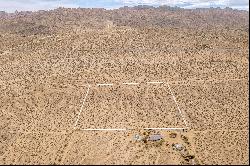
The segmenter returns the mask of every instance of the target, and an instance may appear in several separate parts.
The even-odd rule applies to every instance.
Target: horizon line
[[[173,8],[183,10],[198,10],[202,9],[204,10],[213,9],[226,10],[231,9],[229,10],[240,11],[244,11],[249,12],[249,9],[241,9],[229,7],[202,7],[192,8],[188,8],[177,6],[159,5],[158,6],[152,5],[139,5],[129,6],[125,5],[123,6],[115,7],[111,8],[107,7],[72,7],[59,6],[55,8],[48,9],[30,10],[16,10],[11,12],[2,10],[0,10],[0,12],[9,13],[7,14],[12,14],[24,12],[32,12],[47,11],[51,11],[59,9],[92,9],[96,9],[113,10],[117,10],[126,8],[130,8],[130,9],[138,7],[146,7],[143,9],[147,9],[152,8],[157,9],[163,7],[172,9],[170,8]],[[146,8],[147,7],[149,8]]]

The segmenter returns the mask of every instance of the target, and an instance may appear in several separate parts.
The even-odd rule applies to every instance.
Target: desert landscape
[[[0,165],[13,164],[169,164],[188,164],[193,165],[202,164],[249,164],[249,100],[249,31],[249,12],[229,8],[187,9],[165,6],[156,7],[144,6],[136,6],[109,10],[98,8],[60,8],[46,11],[6,13],[0,11],[0,160]]]

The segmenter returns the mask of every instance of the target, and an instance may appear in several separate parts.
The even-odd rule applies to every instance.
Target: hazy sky
[[[219,7],[223,8],[228,7],[235,8],[233,9],[249,10],[249,0],[0,0],[0,11],[14,12],[15,10],[22,11],[31,11],[42,10],[53,9],[59,7],[67,7],[71,8],[80,7],[95,8],[100,7],[108,9],[112,9],[117,8],[124,6],[147,5],[157,6],[162,5],[177,6],[185,8],[200,8]]]

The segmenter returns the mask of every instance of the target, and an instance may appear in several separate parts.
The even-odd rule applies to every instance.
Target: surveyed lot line
[[[167,85],[170,92],[176,105],[179,112],[184,122],[186,127],[188,128],[187,122],[186,121],[182,113],[181,109],[180,109],[175,97],[168,82],[167,81]]]
[[[146,82],[149,84],[163,84],[165,82]]]
[[[58,135],[62,134],[66,134],[72,131],[67,130],[63,131],[63,130],[61,131],[52,131],[54,132],[46,131],[8,131],[0,132],[1,133],[6,133],[6,132],[14,134],[20,133],[21,134],[54,134]],[[238,129],[240,130],[234,129],[212,129],[196,130],[194,129],[189,131],[196,133],[209,132],[247,132],[250,130],[246,129]],[[81,129],[77,128],[75,128],[80,130],[78,131],[120,131],[137,130],[135,129],[122,129],[124,128],[118,129],[85,129]],[[186,128],[142,128],[145,130],[184,130],[188,128]]]
[[[109,128],[111,129],[98,128],[94,129],[96,128],[88,128],[86,129],[79,129],[82,131],[125,131],[128,129],[120,128]]]
[[[144,128],[144,130],[184,130],[188,128],[186,128]]]
[[[113,86],[113,83],[103,83],[101,84],[97,84],[97,86]]]
[[[131,82],[133,83],[121,83],[124,85],[139,85],[139,83],[135,83]]]
[[[118,128],[112,128],[108,129],[107,127],[107,129],[103,128],[89,128],[85,129],[80,129],[78,130],[85,131],[122,131],[137,130],[135,129],[131,128],[133,129]],[[184,130],[188,128],[186,128],[142,128],[145,130]]]
[[[90,89],[90,85],[88,85],[88,88],[86,94],[84,98],[79,112],[78,115],[77,119],[74,125],[74,129],[76,129],[76,126],[79,120],[81,113],[83,109],[84,104]]]

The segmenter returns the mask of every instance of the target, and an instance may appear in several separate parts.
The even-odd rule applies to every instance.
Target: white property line
[[[146,130],[184,130],[188,128],[186,128],[143,128]]]
[[[76,129],[76,126],[79,120],[80,115],[83,109],[84,104],[90,89],[90,85],[88,85],[88,88],[85,96],[82,103],[78,116],[74,126],[74,129]]]
[[[165,82],[146,82],[149,84],[163,84]]]
[[[133,129],[117,128],[106,128],[108,129],[102,128],[93,128],[81,129],[77,128],[82,131],[126,131],[131,130],[135,130],[137,129]],[[142,128],[145,130],[184,130],[188,128],[186,128]]]
[[[186,127],[188,128],[187,122],[186,121],[183,115],[181,110],[180,109],[175,97],[172,91],[168,82],[167,81],[168,88],[172,96],[175,103],[182,118],[184,122]]]
[[[111,83],[107,84],[103,83],[105,84],[97,84],[97,86],[113,86],[113,84]]]
[[[128,85],[138,85],[140,83],[123,83],[121,84]]]
[[[5,132],[16,134],[16,133],[27,134],[65,134],[72,131],[66,130],[64,131],[56,131],[52,132],[46,131],[7,131],[1,132],[0,130],[0,133],[7,133]],[[205,132],[247,132],[250,130],[246,129],[238,129],[240,130],[234,129],[214,129],[216,130],[211,129],[197,130],[193,129],[188,131],[196,133]],[[114,131],[118,130],[118,131],[137,130],[135,129],[80,129],[78,130],[89,131],[102,131],[109,130]],[[186,128],[143,128],[146,130],[184,130],[188,128]]]
[[[124,131],[128,130],[126,129],[120,128],[122,129],[118,128],[110,129],[106,129],[98,128],[94,129],[88,128],[90,129],[80,129],[78,130],[85,131]]]

